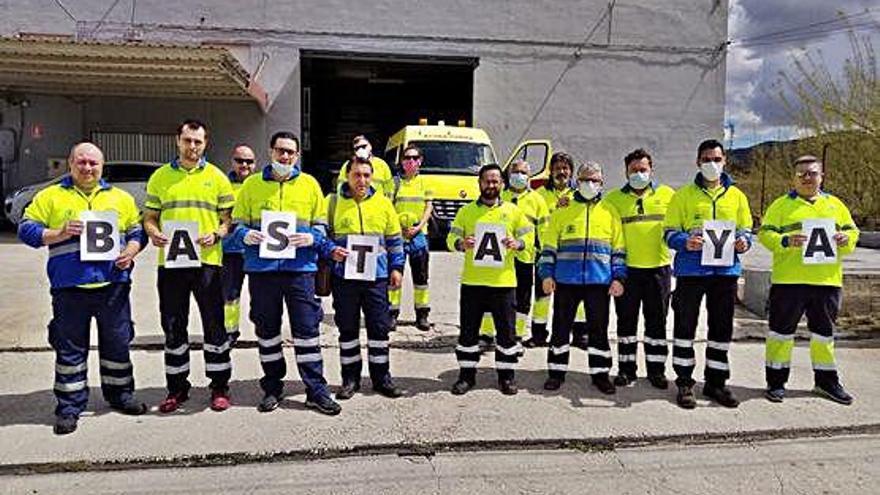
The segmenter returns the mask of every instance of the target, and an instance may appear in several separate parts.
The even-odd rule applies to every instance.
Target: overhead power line
[[[841,14],[834,18],[811,23],[733,40],[729,44],[741,47],[751,47],[790,43],[807,40],[819,36],[825,37],[839,32],[850,31],[859,31],[875,29],[880,30],[880,25],[872,17],[873,9],[866,9],[855,13]]]

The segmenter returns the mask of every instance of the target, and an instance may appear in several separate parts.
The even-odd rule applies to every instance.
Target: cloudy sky
[[[843,15],[848,23],[861,35],[871,37],[875,50],[880,51],[880,0],[730,0],[729,36],[733,43],[729,48],[727,71],[727,122],[735,127],[734,147],[747,146],[768,140],[795,137],[796,131],[778,101],[779,71],[792,72],[792,60],[806,52],[820,55],[834,73],[838,71],[851,51],[847,32],[839,16]]]

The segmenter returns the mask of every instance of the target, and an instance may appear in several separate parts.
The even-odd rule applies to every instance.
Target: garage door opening
[[[305,167],[317,177],[325,189],[329,187],[333,174],[351,154],[351,138],[362,133],[372,141],[375,155],[381,155],[388,137],[406,125],[418,124],[420,119],[427,119],[432,124],[442,120],[453,126],[461,120],[472,126],[473,104],[473,74],[478,62],[476,58],[448,58],[393,56],[316,52],[304,52],[301,58],[302,80],[302,136]]]

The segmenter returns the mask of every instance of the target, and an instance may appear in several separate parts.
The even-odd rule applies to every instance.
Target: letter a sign
[[[260,245],[260,250],[259,254],[260,258],[275,259],[292,259],[296,257],[296,247],[289,244],[288,235],[295,232],[296,228],[296,213],[282,212],[263,211],[261,215],[261,231],[265,239]]]
[[[703,226],[703,243],[701,264],[705,266],[717,266],[726,267],[733,266],[734,262],[734,247],[736,226],[733,221],[718,220],[706,220]]]
[[[118,214],[114,211],[83,211],[79,216],[84,225],[83,232],[80,238],[80,260],[85,261],[108,261],[115,260],[119,255],[121,250],[120,241],[120,234],[118,224]]]
[[[477,224],[475,227],[475,234],[476,244],[474,250],[474,256],[473,265],[490,268],[502,268],[504,265],[504,261],[506,249],[501,241],[507,236],[507,231],[505,226],[500,224]]]
[[[171,240],[164,250],[164,267],[170,269],[200,267],[200,247],[197,241],[198,237],[198,223],[185,221],[166,221],[162,223],[163,233]]]
[[[834,239],[836,231],[835,223],[833,219],[805,219],[802,223],[802,230],[807,239],[803,248],[803,264],[829,264],[837,262],[837,245]]]
[[[349,252],[345,261],[344,278],[353,280],[376,281],[377,264],[379,253],[379,240],[376,236],[354,235],[348,235],[346,248]]]

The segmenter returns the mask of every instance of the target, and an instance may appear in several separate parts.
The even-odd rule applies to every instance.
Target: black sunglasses
[[[237,158],[233,158],[234,162],[238,164],[243,164],[250,165],[255,163],[255,160],[253,159]]]

